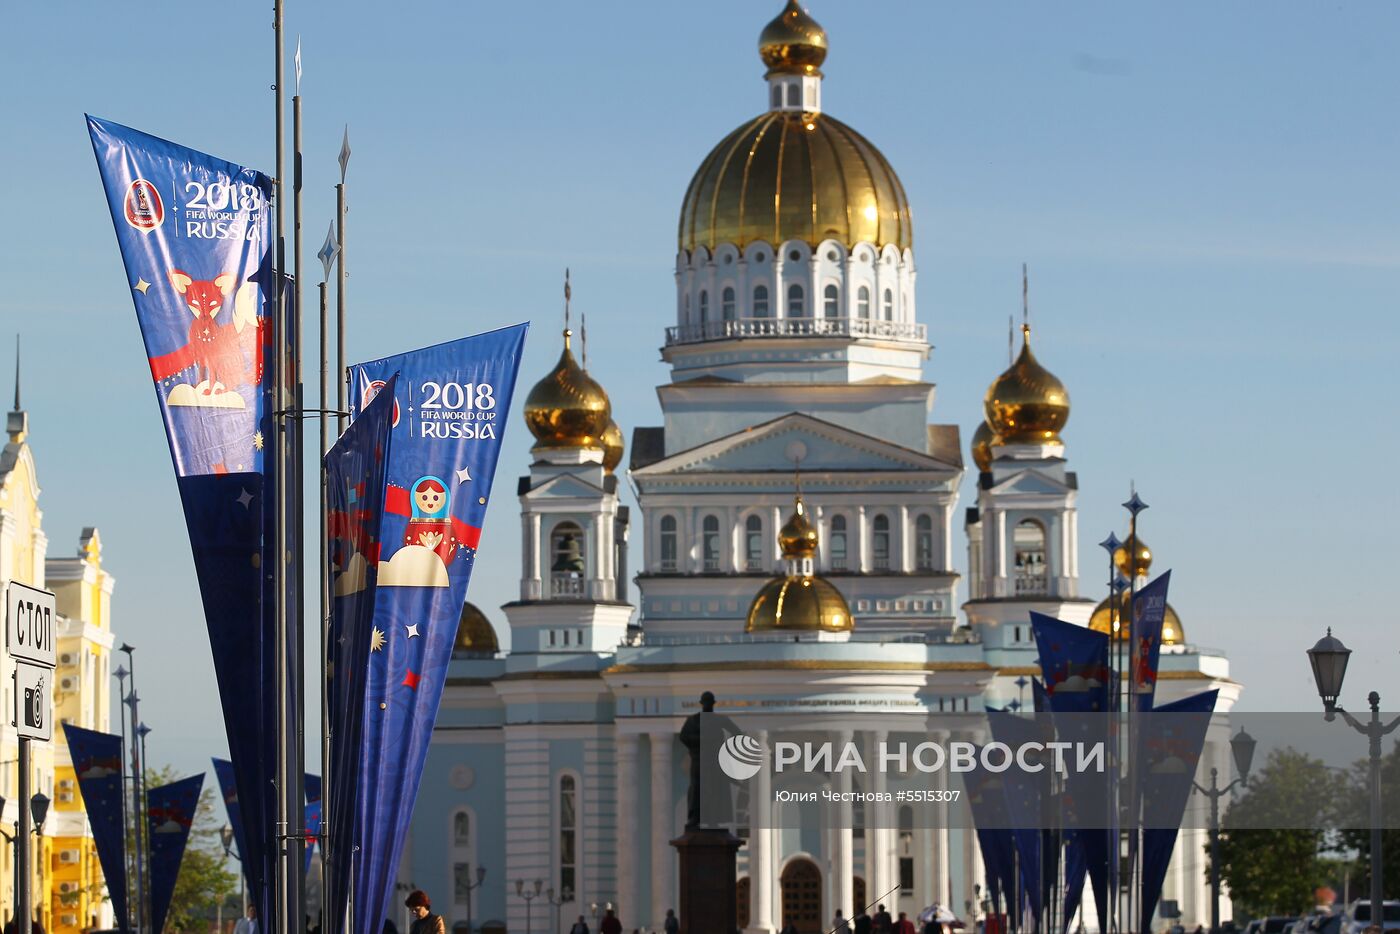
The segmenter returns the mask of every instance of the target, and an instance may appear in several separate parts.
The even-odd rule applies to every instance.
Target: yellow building
[[[84,528],[72,557],[50,557],[38,501],[40,490],[32,449],[27,442],[28,418],[20,403],[17,373],[14,409],[7,415],[7,442],[0,454],[0,588],[15,580],[55,592],[59,617],[56,627],[58,666],[52,678],[55,719],[100,731],[111,731],[110,655],[114,641],[109,616],[114,579],[101,566],[101,540],[95,528]],[[44,792],[52,803],[41,834],[31,839],[31,887],[34,909],[45,930],[57,934],[78,934],[88,928],[114,926],[104,882],[61,727],[56,725],[51,744],[32,744],[30,793]],[[0,819],[7,836],[12,835],[18,814],[18,743],[13,725],[12,660],[0,646],[0,795],[5,799]],[[0,897],[6,923],[14,915],[14,846],[6,844],[0,854]]]

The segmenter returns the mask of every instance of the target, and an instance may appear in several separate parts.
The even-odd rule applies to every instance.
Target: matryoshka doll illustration
[[[411,491],[411,516],[405,528],[404,545],[420,545],[434,551],[447,566],[456,553],[457,543],[453,536],[450,512],[450,499],[447,487],[441,478],[434,476],[424,476],[415,483]]]

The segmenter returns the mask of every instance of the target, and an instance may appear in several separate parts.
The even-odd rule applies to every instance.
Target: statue
[[[702,716],[711,716],[711,729],[718,728],[725,738],[741,732],[729,718],[714,713],[715,697],[711,691],[705,691],[700,698],[701,711],[688,716],[678,733],[681,744],[688,750],[690,761],[690,779],[687,798],[687,818],[685,827],[687,831],[701,829],[701,758]],[[729,813],[729,789],[727,785],[721,790],[723,795],[714,797],[715,805],[723,807],[724,815],[710,815],[727,817]],[[706,788],[705,792],[716,796],[716,791]],[[711,823],[724,824],[728,820],[719,820]]]

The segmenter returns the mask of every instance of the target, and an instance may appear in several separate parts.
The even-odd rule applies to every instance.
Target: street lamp
[[[1219,921],[1220,878],[1218,846],[1219,842],[1219,800],[1237,785],[1242,787],[1246,785],[1257,741],[1242,728],[1229,742],[1238,777],[1222,788],[1218,786],[1218,768],[1211,767],[1210,787],[1206,788],[1193,781],[1193,787],[1195,791],[1206,796],[1210,802],[1210,836],[1211,932],[1219,931]]]
[[[230,858],[241,863],[241,855],[234,851],[235,836],[232,827],[226,822],[220,829],[219,834],[225,858]],[[244,914],[246,915],[247,907],[246,877],[240,866],[240,895]]]
[[[30,803],[30,810],[33,822],[31,833],[36,836],[41,834],[43,825],[49,809],[50,799],[40,791],[31,796]],[[12,862],[14,870],[13,890],[17,898],[20,887],[18,860],[18,847],[19,823],[17,819],[15,826],[15,834],[11,835],[0,828],[0,834],[8,843],[17,849]],[[0,811],[4,810],[5,799],[0,795]],[[38,871],[42,873],[42,865]]]
[[[1333,635],[1329,626],[1326,636],[1318,641],[1308,653],[1318,692],[1323,702],[1326,720],[1331,722],[1339,712],[1347,724],[1369,739],[1370,842],[1370,921],[1375,924],[1384,917],[1383,884],[1381,774],[1382,739],[1400,726],[1400,716],[1386,725],[1380,722],[1380,695],[1374,691],[1367,695],[1372,717],[1363,725],[1338,704],[1350,651]]]
[[[573,901],[573,895],[572,890],[566,887],[561,891],[559,896],[556,900],[554,887],[549,887],[546,892],[546,899],[551,905],[555,907],[554,930],[554,934],[558,934],[561,930],[560,914],[561,906],[566,903]]]
[[[476,872],[476,882],[472,883],[469,879],[465,885],[466,891],[466,928],[467,934],[470,934],[472,921],[472,898],[471,894],[473,890],[480,887],[484,882],[487,872],[484,867],[478,866]]]
[[[534,879],[533,884],[533,892],[526,889],[522,879],[516,879],[515,884],[515,894],[526,902],[527,913],[526,920],[526,934],[531,934],[531,910],[530,903],[541,895],[543,884],[542,879]]]

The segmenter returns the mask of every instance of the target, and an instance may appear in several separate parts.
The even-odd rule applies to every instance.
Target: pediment
[[[1062,481],[1033,469],[1029,469],[1018,473],[992,486],[991,492],[1002,495],[1008,494],[1037,495],[1061,495],[1070,492],[1070,487]]]
[[[605,492],[582,477],[572,474],[561,474],[533,487],[524,495],[531,500],[596,499]]]
[[[954,473],[958,467],[919,451],[913,450],[800,413],[793,413],[676,454],[634,471],[637,476],[706,473],[744,473],[762,471],[789,470],[799,454],[802,471],[848,471],[915,470]]]

